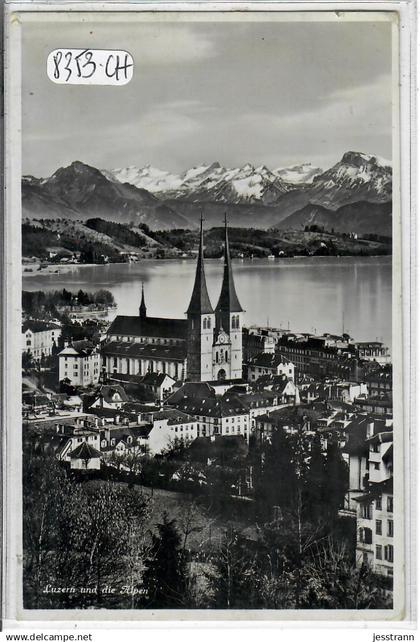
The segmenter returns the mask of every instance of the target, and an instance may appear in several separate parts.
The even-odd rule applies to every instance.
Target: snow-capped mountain
[[[347,152],[339,162],[329,169],[325,171],[307,162],[300,164],[271,170],[264,165],[256,167],[248,163],[241,167],[225,168],[217,162],[201,165],[188,169],[181,174],[175,174],[148,165],[142,168],[128,167],[103,172],[109,179],[129,183],[139,188],[147,190],[162,199],[187,200],[191,202],[238,204],[260,204],[269,206],[282,203],[286,195],[297,190],[304,190],[308,201],[335,209],[345,204],[359,200],[379,202],[383,202],[391,198],[392,182],[392,171],[390,162],[377,156],[356,152]]]
[[[156,168],[150,165],[140,168],[134,166],[130,166],[126,168],[119,168],[109,171],[105,170],[101,170],[104,175],[111,180],[116,180],[122,183],[129,183],[141,189],[145,189],[153,193],[157,193],[172,190],[176,190],[181,186],[182,182],[181,176]]]
[[[108,171],[104,170],[104,174],[122,182],[129,182],[137,187],[145,189],[161,197],[172,198],[181,198],[186,197],[190,200],[196,201],[207,200],[230,203],[251,203],[260,202],[266,204],[272,203],[282,194],[288,191],[289,187],[281,178],[264,166],[254,168],[250,163],[238,168],[224,168],[217,161],[209,165],[204,164],[187,170],[179,175],[169,173],[153,167],[149,165],[143,168],[130,167]]]
[[[306,183],[308,184],[312,182],[315,176],[322,174],[324,170],[318,167],[313,166],[310,162],[300,164],[283,168],[278,168],[273,170],[273,174],[274,174],[286,182],[295,185]]]
[[[328,170],[314,177],[311,188],[311,202],[335,209],[340,206],[355,201],[361,201],[384,202],[392,199],[392,170],[391,163],[380,157],[363,153],[350,151],[344,154],[341,160]]]
[[[308,163],[272,170],[263,165],[256,167],[250,164],[234,168],[225,168],[217,162],[195,166],[178,175],[148,165],[142,168],[132,167],[100,171],[81,162],[74,162],[68,167],[58,169],[51,177],[40,179],[28,176],[22,179],[22,205],[25,216],[31,217],[84,219],[92,217],[131,224],[146,223],[152,229],[197,228],[201,212],[209,227],[222,225],[226,211],[232,224],[238,227],[259,227],[265,229],[275,227],[299,229],[314,222],[332,227],[337,231],[357,230],[380,233],[381,229],[391,229],[392,202],[392,168],[389,162],[376,156],[357,152],[346,152],[338,163],[324,171]]]

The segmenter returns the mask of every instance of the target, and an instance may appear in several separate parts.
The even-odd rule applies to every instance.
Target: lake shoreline
[[[130,262],[90,263],[81,263],[65,264],[47,263],[44,268],[38,269],[39,263],[30,264],[26,263],[22,263],[22,279],[38,276],[44,276],[66,274],[73,272],[77,269],[84,268],[106,268],[110,266],[124,266],[135,265],[140,266],[145,263],[179,263],[196,262],[196,257],[188,257],[183,258],[145,258],[140,261]],[[379,254],[375,255],[360,256],[356,255],[326,255],[282,257],[275,257],[271,259],[267,257],[241,258],[233,258],[231,262],[235,263],[250,262],[259,265],[266,263],[271,264],[291,262],[300,260],[311,261],[330,260],[334,262],[338,260],[354,259],[366,261],[373,259],[392,259],[392,254]],[[224,257],[216,258],[209,258],[205,257],[205,262],[221,263]],[[34,270],[27,270],[29,266],[34,266]]]

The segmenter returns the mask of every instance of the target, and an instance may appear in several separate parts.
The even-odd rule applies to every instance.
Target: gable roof
[[[118,315],[111,324],[107,332],[108,336],[114,335],[146,337],[157,337],[161,338],[186,339],[187,337],[188,323],[186,319],[176,319],[152,317],[128,316]]]
[[[228,393],[222,397],[217,397],[197,399],[186,398],[182,400],[177,404],[177,408],[189,414],[197,416],[205,416],[219,418],[248,414],[248,407],[240,398],[235,395],[229,395]]]
[[[35,333],[38,332],[43,332],[49,330],[58,330],[62,328],[54,323],[36,320],[26,320],[22,325],[22,333],[27,332],[25,331],[30,330]]]
[[[111,403],[114,401],[112,397],[116,394],[120,396],[121,402],[126,402],[128,399],[125,391],[123,387],[117,384],[112,385],[104,384],[100,387],[98,394],[96,395],[96,399],[102,397],[106,402]]]
[[[166,373],[148,373],[140,378],[140,382],[146,385],[153,386],[160,386],[164,382],[167,377],[175,383],[175,379]]]
[[[75,341],[71,343],[60,351],[59,356],[73,355],[76,354],[81,357],[86,357],[91,355],[96,349],[96,344],[88,340],[81,340],[79,341]]]
[[[88,460],[86,459],[101,458],[101,453],[96,449],[92,446],[86,442],[83,442],[73,450],[69,455],[70,459],[83,459]]]
[[[170,395],[166,400],[165,405],[177,404],[184,399],[196,399],[200,400],[204,398],[211,398],[215,397],[215,390],[206,382],[185,382],[181,387]]]
[[[290,361],[280,354],[278,353],[266,353],[262,352],[253,357],[250,361],[250,365],[269,368],[273,368],[277,367],[281,364],[288,365],[293,365]]]

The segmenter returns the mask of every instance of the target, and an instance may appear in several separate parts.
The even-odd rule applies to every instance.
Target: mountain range
[[[184,228],[195,229],[202,212],[208,227],[220,225],[226,211],[232,225],[238,227],[301,229],[309,225],[333,226],[337,232],[375,233],[391,236],[392,167],[390,163],[377,156],[358,152],[346,152],[340,161],[325,171],[308,163],[273,169],[263,166],[255,167],[249,164],[236,168],[225,168],[217,162],[192,168],[180,174],[171,173],[151,166],[100,170],[78,161],[58,170],[49,178],[22,177],[22,199],[23,215],[28,218],[66,218],[83,221],[92,217],[128,224],[146,223],[152,230]]]

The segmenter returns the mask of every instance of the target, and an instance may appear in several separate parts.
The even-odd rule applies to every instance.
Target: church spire
[[[139,317],[145,319],[147,316],[147,310],[145,302],[144,293],[144,285],[142,282],[142,288],[141,303],[139,309]]]
[[[204,267],[203,232],[203,219],[201,215],[200,222],[200,238],[196,271],[194,286],[187,314],[213,314],[213,309],[209,297],[206,282]]]
[[[238,299],[234,282],[230,255],[228,233],[227,218],[225,213],[225,236],[224,259],[224,270],[221,293],[216,308],[216,312],[223,313],[242,312],[243,310]]]

